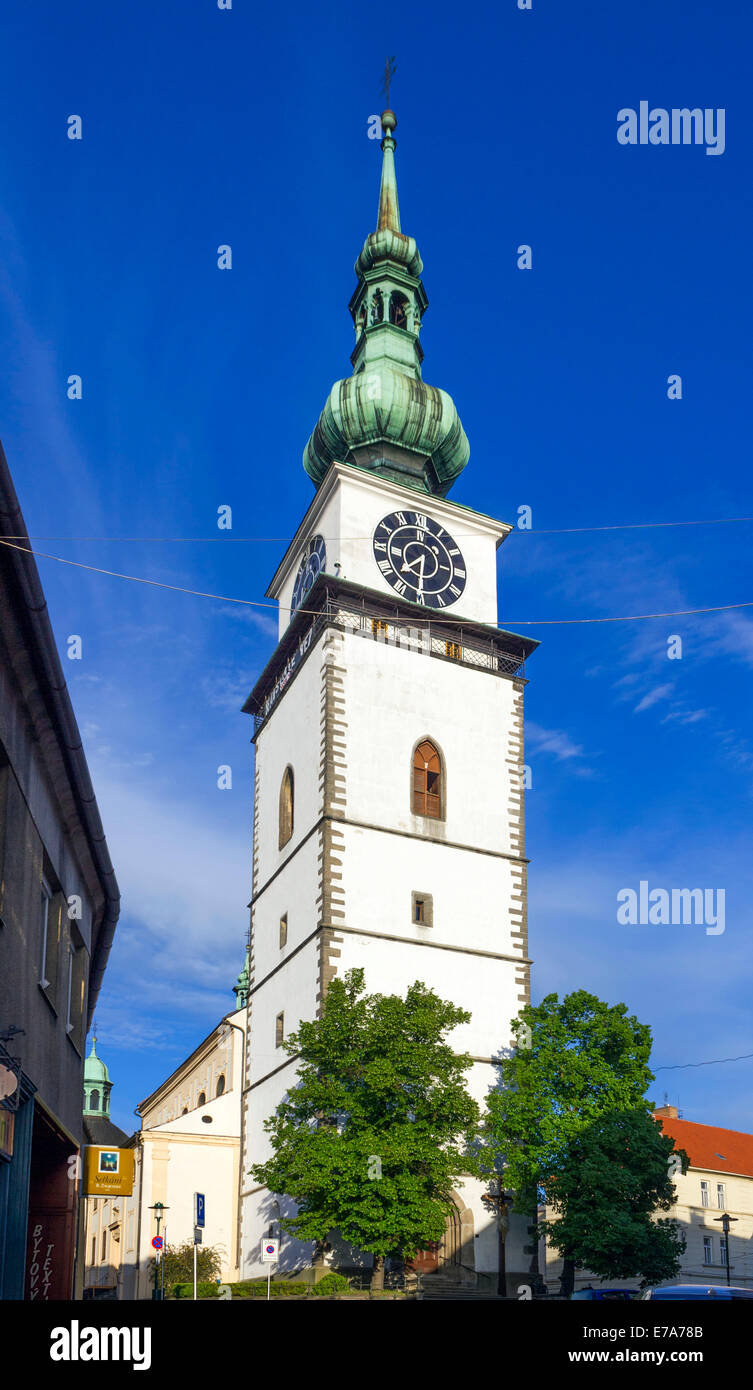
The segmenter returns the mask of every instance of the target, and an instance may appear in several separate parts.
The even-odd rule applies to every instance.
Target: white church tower
[[[334,385],[303,457],[317,491],[266,591],[279,602],[279,643],[244,707],[255,719],[254,832],[243,1176],[243,1278],[261,1273],[260,1244],[288,1200],[256,1185],[247,1170],[271,1154],[263,1124],[295,1080],[296,1066],[280,1045],[300,1021],[316,1018],[332,977],[361,965],[369,992],[402,993],[417,979],[470,1012],[473,1019],[453,1033],[453,1043],[475,1059],[467,1084],[482,1105],[496,1077],[492,1059],[511,1044],[510,1021],[529,998],[523,784],[524,660],[538,644],[497,627],[497,549],[512,528],[446,497],[468,460],[469,446],[451,397],[422,381],[420,331],[427,304],[416,242],[401,232],[394,160],[396,116],[383,113],[383,162],[377,230],[368,236],[355,266],[358,284],[350,304],[355,327],[352,376]],[[462,1184],[441,1250],[418,1259],[419,1268],[473,1283],[479,1273],[496,1276],[500,1254],[499,1232],[479,1181]],[[521,1279],[529,1265],[525,1231],[509,1231],[506,1267]],[[312,1246],[283,1235],[281,1270],[311,1262]]]

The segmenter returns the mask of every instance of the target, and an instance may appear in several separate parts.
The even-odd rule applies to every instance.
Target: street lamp
[[[510,1209],[513,1202],[513,1195],[505,1193],[502,1180],[498,1177],[494,1177],[490,1180],[488,1192],[482,1198],[483,1204],[493,1212],[498,1234],[498,1274],[497,1291],[500,1296],[506,1296],[506,1250],[505,1245],[509,1224]]]
[[[715,1221],[722,1223],[725,1241],[726,1282],[728,1287],[730,1286],[730,1256],[729,1235],[731,1222],[739,1220],[730,1216],[726,1211],[722,1216],[715,1218]]]
[[[164,1249],[159,1252],[159,1259],[155,1264],[155,1277],[153,1298],[164,1300],[164,1264],[165,1252]],[[160,1225],[163,1215],[169,1208],[165,1206],[162,1202],[157,1201],[148,1209],[155,1212],[157,1227],[157,1238],[160,1234]],[[158,1283],[161,1272],[161,1289],[158,1294]]]

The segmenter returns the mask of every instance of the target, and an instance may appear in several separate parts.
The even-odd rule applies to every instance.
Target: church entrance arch
[[[473,1214],[456,1191],[451,1193],[453,1205],[447,1215],[443,1237],[428,1250],[418,1252],[410,1265],[419,1275],[438,1274],[460,1280],[470,1277],[474,1268],[474,1223]]]

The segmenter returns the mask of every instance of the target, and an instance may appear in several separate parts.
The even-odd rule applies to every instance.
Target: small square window
[[[284,1039],[284,1012],[280,1012],[276,1017],[275,1028],[275,1046],[278,1047],[282,1046]]]
[[[425,892],[413,891],[411,897],[411,920],[414,925],[429,927],[433,926],[433,898],[431,894]]]
[[[281,949],[287,944],[288,934],[288,918],[287,913],[280,917],[279,928],[279,945]]]

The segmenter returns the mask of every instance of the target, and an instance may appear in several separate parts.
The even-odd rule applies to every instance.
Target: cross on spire
[[[396,70],[395,57],[393,56],[386,59],[382,86],[381,90],[385,93],[386,107],[390,109],[390,87],[394,74]]]

